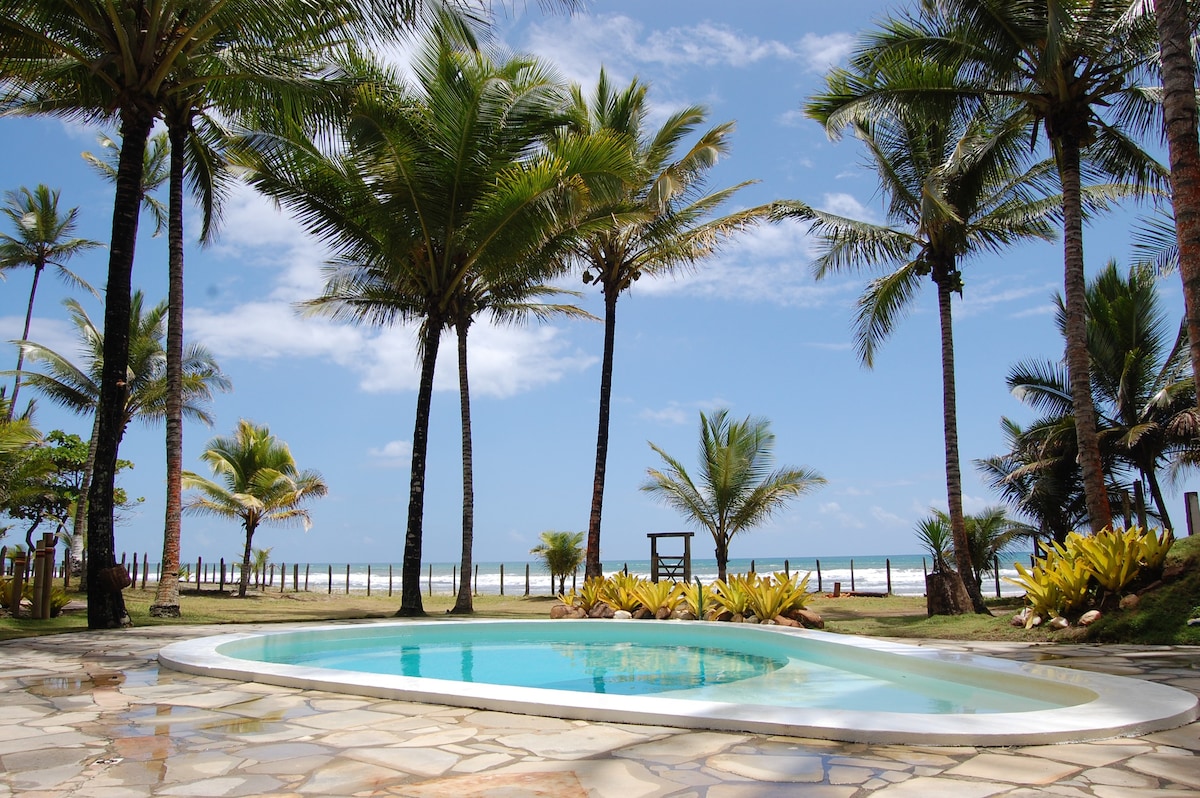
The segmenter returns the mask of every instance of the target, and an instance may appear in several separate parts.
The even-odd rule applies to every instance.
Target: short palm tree
[[[580,88],[573,89],[575,112],[574,136],[614,136],[627,150],[632,162],[621,195],[595,204],[588,214],[612,221],[583,238],[575,249],[575,258],[583,267],[583,283],[600,286],[605,307],[596,453],[585,565],[586,578],[601,576],[601,526],[609,434],[617,300],[641,277],[662,275],[694,265],[714,253],[723,240],[767,216],[768,206],[744,209],[721,216],[712,215],[752,180],[709,193],[706,184],[709,172],[728,151],[733,122],[719,124],[707,130],[689,144],[688,139],[706,120],[706,109],[695,105],[673,112],[656,131],[647,128],[651,108],[646,101],[647,86],[635,79],[624,89],[612,85],[602,69],[593,97],[585,99]]]
[[[809,101],[806,111],[836,137],[848,121],[873,159],[888,206],[888,225],[875,224],[829,214],[802,203],[779,203],[778,214],[808,221],[823,250],[814,267],[817,280],[837,272],[868,269],[889,272],[871,281],[858,303],[855,340],[862,363],[872,367],[876,350],[912,305],[925,276],[935,285],[940,327],[945,467],[948,510],[958,572],[977,612],[989,612],[972,577],[962,505],[961,465],[959,459],[951,294],[963,292],[963,262],[982,253],[996,253],[1024,239],[1052,240],[1055,232],[1047,219],[1053,212],[1050,163],[1029,164],[1020,120],[1011,116],[995,121],[994,109],[969,116],[959,112],[952,100],[847,118],[841,107],[873,82],[879,91],[897,91],[906,85],[918,89],[951,81],[954,65],[928,62],[903,54],[875,65],[869,77],[836,68],[827,78],[826,90]]]
[[[32,363],[42,364],[42,371],[27,373],[26,383],[53,402],[74,412],[94,416],[81,500],[76,509],[72,542],[80,548],[72,553],[78,563],[88,532],[87,498],[96,456],[98,421],[95,417],[103,369],[104,335],[76,300],[63,302],[80,343],[77,361],[36,342],[24,341],[18,342]],[[145,309],[143,293],[136,291],[131,298],[129,358],[127,369],[128,388],[119,431],[122,437],[133,418],[154,424],[164,417],[166,408],[165,354],[163,345],[166,310],[166,302]],[[230,383],[206,348],[192,344],[184,358],[184,413],[190,419],[211,426],[212,418],[207,407],[216,391],[229,391]]]
[[[267,427],[242,419],[233,436],[219,436],[209,441],[201,457],[212,469],[214,479],[210,480],[191,472],[183,472],[184,487],[199,493],[185,501],[185,513],[240,520],[246,533],[238,595],[245,598],[250,576],[253,536],[261,524],[300,524],[307,530],[311,524],[309,513],[302,505],[327,493],[327,486],[319,472],[299,470],[287,445],[272,435]]]
[[[720,580],[726,580],[730,541],[736,535],[762,523],[792,500],[825,484],[826,480],[817,472],[806,468],[786,467],[772,470],[775,438],[766,419],[749,417],[741,421],[730,420],[727,409],[719,409],[710,416],[700,413],[700,470],[697,483],[680,462],[652,443],[651,447],[664,461],[666,470],[647,469],[648,478],[640,488],[707,529],[713,536]]]
[[[28,339],[39,280],[43,270],[49,265],[70,284],[83,288],[98,297],[88,282],[67,268],[66,263],[73,256],[93,248],[102,246],[101,242],[71,237],[77,223],[78,208],[72,208],[62,215],[58,210],[59,192],[40,185],[32,191],[25,187],[7,194],[3,212],[13,224],[15,236],[0,232],[0,274],[22,266],[31,266],[34,272],[21,339]],[[11,419],[17,403],[25,350],[19,348],[13,389],[6,417]]]
[[[843,109],[858,116],[899,104],[934,102],[951,93],[967,104],[1018,101],[1032,124],[1034,141],[1043,129],[1053,155],[1061,187],[1064,252],[1064,291],[1066,314],[1066,353],[1079,454],[1091,528],[1097,531],[1111,525],[1111,512],[1099,443],[1086,340],[1083,234],[1083,179],[1086,161],[1122,182],[1150,189],[1163,184],[1165,172],[1131,137],[1142,134],[1156,117],[1154,100],[1142,85],[1147,54],[1156,42],[1154,22],[1148,15],[1131,13],[1131,3],[1124,0],[1088,2],[1081,0],[924,0],[920,17],[891,20],[871,35],[853,59],[857,71],[869,74],[876,59],[904,50],[927,62],[959,64],[953,80],[921,92],[869,91],[846,101]]]
[[[540,534],[540,543],[530,550],[530,554],[540,557],[551,577],[551,590],[553,591],[554,578],[558,578],[558,595],[565,594],[565,578],[576,571],[583,562],[584,554],[581,544],[584,538],[584,532],[546,531]]]
[[[150,214],[155,223],[154,236],[158,236],[166,229],[168,218],[168,208],[153,193],[169,181],[169,143],[167,133],[156,133],[148,142],[143,161],[143,181],[142,208]],[[88,151],[81,153],[83,158],[99,176],[108,182],[115,184],[119,164],[120,146],[110,135],[102,134],[96,138],[102,153],[98,155]]]

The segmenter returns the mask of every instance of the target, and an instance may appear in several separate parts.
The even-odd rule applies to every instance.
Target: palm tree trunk
[[[463,485],[461,578],[456,602],[451,612],[468,614],[473,612],[471,582],[473,538],[473,455],[467,353],[467,341],[470,319],[461,317],[456,325],[461,420]]]
[[[239,598],[244,598],[248,592],[250,573],[250,563],[252,552],[252,538],[257,525],[247,521],[245,526],[246,534],[242,565],[239,582],[238,594]],[[197,584],[199,584],[199,575],[197,575]]]
[[[1168,511],[1155,470],[1150,468],[1142,471],[1149,485],[1151,495],[1154,501],[1163,526],[1168,531],[1173,531],[1173,526]]]
[[[1097,431],[1097,418],[1092,395],[1086,329],[1086,290],[1083,245],[1079,138],[1069,134],[1056,137],[1055,144],[1063,198],[1064,236],[1064,286],[1066,357],[1075,421],[1079,461],[1090,525],[1093,532],[1098,532],[1111,525],[1111,511],[1108,499]]]
[[[1153,0],[1162,58],[1164,120],[1169,156],[1173,205],[1179,250],[1179,257],[1193,373],[1200,374],[1200,147],[1198,143],[1198,122],[1195,92],[1196,66],[1193,58],[1186,0]]]
[[[599,413],[593,491],[590,513],[585,561],[585,580],[603,575],[600,553],[601,520],[606,471],[606,463],[609,435],[616,305],[619,292],[617,286],[604,286],[605,309],[605,326],[599,404]]]
[[[425,615],[420,589],[420,577],[423,529],[424,488],[428,443],[428,433],[435,366],[442,327],[441,319],[430,313],[423,324],[422,363],[413,434],[408,515],[402,566],[401,606],[395,616],[408,617]]]
[[[718,579],[723,582],[727,580],[728,547],[729,541],[724,533],[714,532],[715,548],[715,557],[717,562],[718,572]]]
[[[22,340],[29,340],[29,335],[36,294],[40,276],[45,264],[42,262],[34,264],[34,272],[22,336]],[[7,412],[7,419],[11,421],[15,417],[15,413],[24,357],[24,347],[18,347],[18,356],[11,399]]]
[[[991,614],[983,600],[979,587],[975,579],[968,535],[966,529],[962,501],[962,479],[958,441],[955,366],[952,319],[952,290],[958,273],[950,266],[939,264],[933,269],[938,298],[941,345],[941,359],[943,386],[943,415],[946,480],[948,508],[957,570],[971,599],[973,611],[982,614]],[[956,613],[966,613],[967,607],[957,607]]]
[[[184,278],[184,226],[183,221],[184,161],[186,126],[173,123],[168,131],[170,139],[170,157],[168,235],[169,258],[168,315],[166,338],[166,405],[165,410],[166,490],[162,564],[162,572],[149,613],[152,617],[180,617],[179,574],[181,547],[181,475],[183,466],[182,379]]]
[[[95,467],[88,502],[88,624],[90,629],[115,628],[121,626],[126,617],[123,597],[112,577],[115,573],[114,495],[119,447],[127,395],[127,371],[131,301],[131,279],[141,199],[144,153],[153,118],[151,114],[134,108],[124,108],[122,112],[121,134],[122,142],[117,174],[106,294],[102,376],[97,411],[99,421]]]

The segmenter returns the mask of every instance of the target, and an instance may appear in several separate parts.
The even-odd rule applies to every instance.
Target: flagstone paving
[[[327,693],[182,674],[158,666],[157,649],[176,640],[228,632],[228,626],[179,626],[51,636],[0,643],[0,798],[140,798],[144,796],[408,796],[412,798],[600,797],[755,798],[769,796],[917,798],[1062,795],[1102,798],[1168,798],[1200,795],[1200,723],[1141,737],[1074,744],[998,748],[853,744],[811,739],[553,719]],[[928,642],[923,645],[1144,678],[1200,693],[1200,648]]]

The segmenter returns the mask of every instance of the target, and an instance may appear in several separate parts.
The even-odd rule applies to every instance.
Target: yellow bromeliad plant
[[[769,620],[805,607],[808,595],[807,587],[810,574],[806,574],[803,579],[798,580],[798,575],[788,575],[781,572],[758,580],[751,591],[750,604],[753,614],[762,620]]]
[[[753,573],[743,575],[730,575],[727,580],[717,580],[712,583],[713,597],[717,605],[724,610],[736,615],[747,616],[752,614],[751,605],[751,598],[755,584],[759,581],[759,577]]]
[[[679,583],[681,601],[686,610],[700,620],[704,620],[706,613],[716,605],[713,586],[702,584],[698,579],[693,583]]]
[[[643,608],[656,616],[662,609],[672,613],[681,602],[683,585],[670,581],[665,580],[656,583],[651,581],[640,581],[633,590],[635,597]]]
[[[645,581],[635,575],[619,572],[614,574],[605,581],[603,588],[603,600],[614,610],[634,611],[642,604],[638,595],[638,587]]]

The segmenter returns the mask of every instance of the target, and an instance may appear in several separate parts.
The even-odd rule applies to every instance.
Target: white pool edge
[[[226,656],[216,649],[227,642],[296,631],[346,630],[346,625],[316,625],[276,631],[229,634],[174,643],[160,650],[159,661],[168,667],[188,673],[297,688],[559,718],[771,734],[866,743],[1001,746],[1085,741],[1121,736],[1135,736],[1182,726],[1200,717],[1200,701],[1189,692],[1144,680],[952,652],[883,640],[780,627],[746,627],[765,634],[796,634],[868,652],[898,653],[919,659],[973,666],[1001,675],[1016,674],[1044,681],[1048,693],[1070,687],[1094,692],[1096,699],[1074,706],[1036,711],[971,715],[941,715],[747,705],[640,696],[616,696],[357,672],[262,662]],[[485,621],[421,621],[422,628],[434,624],[551,624],[564,629],[573,624],[622,623],[698,623],[646,621],[491,620]],[[412,625],[412,620],[376,624],[383,627]]]

